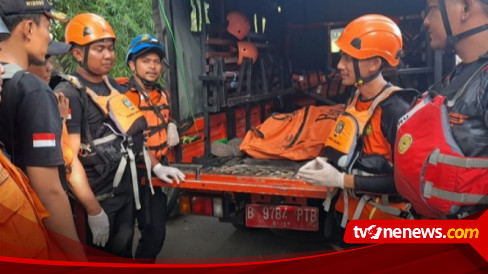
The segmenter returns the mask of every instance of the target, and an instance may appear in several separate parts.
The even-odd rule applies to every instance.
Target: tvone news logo
[[[477,239],[479,236],[479,229],[475,228],[449,228],[445,234],[443,228],[437,227],[418,227],[414,228],[408,227],[382,227],[375,225],[370,225],[369,227],[363,228],[356,225],[353,228],[355,239],[370,239],[374,240],[383,239],[455,239]]]

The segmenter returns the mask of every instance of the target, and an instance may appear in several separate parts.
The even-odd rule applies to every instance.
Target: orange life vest
[[[86,91],[89,96],[96,104],[103,113],[111,118],[121,133],[129,136],[139,132],[141,128],[145,128],[146,123],[141,123],[143,116],[142,112],[131,102],[129,98],[112,87],[112,86],[106,77],[104,77],[104,82],[110,90],[110,94],[107,96],[100,96],[90,89],[86,87]]]
[[[324,151],[326,156],[350,174],[355,174],[352,168],[361,151],[358,145],[363,139],[363,150],[369,150],[368,144],[363,136],[373,134],[372,129],[372,119],[379,105],[386,100],[393,94],[401,89],[395,86],[391,86],[378,95],[371,103],[369,107],[365,109],[357,109],[358,102],[360,94],[358,90],[347,106],[345,112],[337,120],[333,130],[330,134],[325,145]],[[397,219],[410,217],[408,214],[408,204],[404,203],[390,203],[388,200],[388,195],[379,196],[366,194],[361,197],[356,197],[354,191],[345,189],[335,205],[335,209],[339,212],[344,213],[341,225],[345,227],[347,220],[356,219]],[[382,155],[387,153],[376,152],[380,154],[390,161],[391,155]],[[329,191],[327,199],[331,199],[331,194]],[[391,149],[387,151],[391,154]]]
[[[396,92],[400,90],[400,88],[393,86],[391,86],[375,97],[368,109],[358,111],[357,106],[360,94],[358,90],[347,106],[343,114],[337,119],[332,131],[329,135],[325,143],[324,152],[326,156],[340,167],[348,171],[349,171],[360,153],[360,148],[357,147],[364,134],[369,135],[372,129],[370,126],[366,127],[370,122],[378,106]]]
[[[35,193],[30,186],[27,177],[6,158],[0,150],[0,236],[0,256],[42,259],[49,259],[48,248],[48,237],[47,232],[42,222],[49,214],[40,201]]]
[[[164,158],[168,154],[167,135],[167,126],[170,120],[170,113],[168,96],[166,91],[156,89],[150,92],[144,94],[135,87],[131,87],[129,91],[126,94],[129,99],[142,111],[148,124],[147,137],[148,135],[147,146],[150,152],[158,159]],[[127,78],[117,78],[118,83],[124,85],[128,85],[130,80]]]

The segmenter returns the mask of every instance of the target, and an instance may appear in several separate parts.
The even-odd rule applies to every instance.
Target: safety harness
[[[97,94],[89,88],[81,84],[79,80],[74,76],[70,75],[60,75],[80,91],[84,106],[83,121],[83,126],[86,132],[87,142],[80,144],[80,161],[85,163],[97,161],[96,159],[102,160],[104,165],[103,171],[100,177],[102,180],[112,171],[111,167],[111,161],[118,161],[118,164],[113,182],[114,189],[119,185],[123,176],[127,163],[130,166],[135,203],[137,211],[141,208],[139,196],[135,156],[133,149],[133,143],[132,136],[137,133],[145,130],[147,124],[144,117],[141,112],[125,95],[121,94],[113,87],[105,76],[103,78],[105,84],[109,89],[111,93],[107,96],[101,96]],[[103,123],[104,126],[109,129],[110,134],[94,139],[93,139],[89,130],[87,112],[88,97],[92,100],[101,112],[113,122],[115,127],[108,123]],[[111,145],[118,144],[119,146],[115,156],[109,159],[101,147],[105,145]],[[148,177],[151,178],[151,173],[150,169],[151,165],[149,153],[144,142],[143,149],[143,155]],[[108,198],[113,197],[113,193],[106,193],[95,197],[100,201]],[[152,194],[154,192],[150,178],[149,183]]]

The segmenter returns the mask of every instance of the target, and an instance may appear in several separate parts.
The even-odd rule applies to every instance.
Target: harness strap
[[[435,197],[455,202],[470,204],[488,204],[488,195],[481,195],[475,194],[461,193],[453,192],[434,187],[433,182],[427,181],[423,187],[423,196],[426,198],[430,198]]]
[[[158,133],[162,130],[166,128],[166,124],[160,124],[156,126],[149,126],[148,129],[148,135],[149,137],[157,133]]]
[[[146,170],[146,174],[147,178],[146,180],[149,185],[151,192],[152,195],[154,195],[154,189],[152,183],[151,168],[150,170],[151,164],[151,162],[149,152],[146,145],[144,145],[143,150],[143,156],[145,164]]]
[[[130,161],[130,167],[132,179],[133,190],[136,209],[137,210],[141,209],[141,207],[139,195],[139,190],[137,176],[137,171],[135,163],[135,158],[134,153],[133,153],[131,148],[128,149],[128,154]]]
[[[333,191],[331,191],[331,188],[327,188],[327,194],[326,198],[323,203],[324,211],[329,212],[332,200],[333,197],[337,194],[339,190],[336,188],[335,187]]]
[[[153,111],[154,109],[155,108],[161,110],[169,109],[169,106],[165,104],[158,106],[154,106],[154,108],[151,106],[139,106],[139,109],[142,110],[149,110]]]
[[[109,198],[113,198],[114,197],[114,193],[112,192],[108,193],[106,193],[104,194],[98,195],[94,198],[98,199],[96,200],[100,202]]]
[[[488,168],[488,158],[484,159],[465,157],[461,157],[450,155],[440,153],[440,149],[435,149],[429,157],[429,163],[435,165],[438,163],[448,164],[449,165],[464,168]]]
[[[355,220],[359,219],[362,212],[367,202],[371,200],[373,198],[369,195],[365,194],[359,200],[359,202],[352,218],[354,220]]]
[[[125,168],[127,164],[128,153],[126,149],[122,147],[121,152],[123,153],[123,157],[122,157],[115,174],[113,183],[113,187],[116,188],[120,183],[124,173]]]
[[[93,143],[95,146],[107,143],[109,143],[117,139],[119,137],[115,134],[109,134],[111,135],[104,136],[104,137],[93,140]],[[82,143],[80,145],[80,149],[87,150],[85,151],[92,152],[92,148],[90,144]]]
[[[151,150],[157,150],[155,151],[166,148],[168,146],[167,143],[168,142],[165,142],[161,144],[156,146],[148,146],[148,149]]]
[[[344,203],[344,211],[343,216],[341,222],[341,226],[342,228],[346,228],[347,221],[348,217],[349,208],[348,191],[349,190],[345,190],[343,191]]]

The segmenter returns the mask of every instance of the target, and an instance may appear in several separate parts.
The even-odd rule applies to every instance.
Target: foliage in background
[[[120,76],[129,76],[130,72],[127,67],[125,61],[126,53],[131,39],[142,33],[155,33],[155,28],[152,13],[152,0],[54,0],[53,3],[54,8],[67,14],[71,18],[80,13],[89,12],[97,14],[105,18],[112,26],[117,37],[116,48],[116,63],[110,75],[115,77]],[[64,41],[65,24],[54,23],[52,27],[52,32],[56,40],[60,41]],[[66,72],[72,72],[77,65],[71,55],[67,55],[62,58],[61,63]]]

